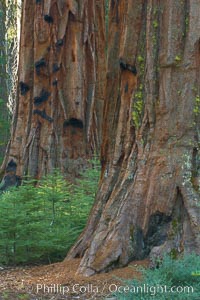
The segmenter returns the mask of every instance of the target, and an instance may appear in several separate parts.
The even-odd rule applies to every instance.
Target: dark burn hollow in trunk
[[[82,120],[81,120],[74,118],[70,118],[69,120],[65,120],[63,124],[64,129],[65,128],[69,126],[71,126],[75,128],[79,128],[81,129],[83,128],[83,124]]]

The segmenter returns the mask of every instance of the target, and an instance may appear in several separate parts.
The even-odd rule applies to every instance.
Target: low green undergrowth
[[[95,195],[98,184],[99,172],[99,167],[95,162],[95,166],[85,171],[75,184],[68,183],[56,169],[53,174],[42,179],[39,183],[37,187],[34,187],[34,182],[29,180],[23,183],[19,188],[15,188],[4,193],[0,196],[0,264],[8,265],[25,264],[54,262],[62,260],[85,226]]]
[[[162,263],[158,269],[141,269],[142,277],[143,278],[141,281],[136,279],[128,281],[122,283],[123,288],[119,288],[119,290],[115,294],[118,300],[130,300],[134,299],[143,300],[149,299],[160,300],[189,300],[187,299],[195,300],[200,299],[200,256],[193,254],[186,255],[180,259],[173,259],[168,256],[164,257]]]

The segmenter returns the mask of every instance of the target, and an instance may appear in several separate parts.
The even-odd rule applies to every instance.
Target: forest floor
[[[90,277],[85,277],[77,274],[76,272],[80,262],[79,258],[74,260],[66,261],[49,265],[30,267],[23,267],[9,268],[0,270],[0,300],[44,300],[49,299],[53,300],[72,299],[82,299],[86,300],[93,299],[112,299],[108,297],[113,293],[109,292],[117,287],[125,285],[123,279],[128,280],[126,279],[140,278],[141,275],[138,269],[139,266],[147,267],[149,263],[148,260],[140,261],[135,261],[129,264],[127,267],[114,270],[104,274],[100,274]]]

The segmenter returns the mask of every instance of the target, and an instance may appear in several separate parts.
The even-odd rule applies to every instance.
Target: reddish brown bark
[[[128,261],[149,256],[160,255],[164,252],[177,253],[195,251],[200,254],[200,212],[199,181],[200,171],[199,140],[200,110],[199,106],[200,68],[200,41],[199,37],[200,23],[200,8],[198,0],[170,1],[150,0],[146,1],[138,0],[134,1],[114,0],[110,2],[110,18],[106,101],[104,109],[102,156],[102,177],[95,204],[91,213],[86,229],[70,252],[68,258],[84,256],[78,272],[88,275],[108,270],[113,267],[126,265]],[[132,71],[136,65],[137,77]]]
[[[100,129],[102,122],[102,106],[104,95],[102,82],[105,78],[105,57],[101,53],[104,49],[104,5],[103,1],[85,0],[87,1],[73,0],[25,1],[23,2],[22,21],[22,27],[20,47],[19,78],[19,86],[18,97],[13,125],[13,130],[10,145],[2,168],[5,169],[7,163],[12,159],[17,163],[17,175],[21,176],[27,174],[37,178],[49,172],[54,168],[60,168],[66,176],[72,177],[78,174],[85,164],[86,159],[99,151],[101,138]]]

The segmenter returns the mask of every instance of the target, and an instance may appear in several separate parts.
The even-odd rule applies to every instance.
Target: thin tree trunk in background
[[[7,143],[9,138],[8,113],[7,103],[8,97],[6,67],[6,28],[5,23],[6,25],[6,5],[5,1],[0,1],[0,25],[1,23],[0,30],[0,161],[1,163],[4,156],[4,155]]]
[[[200,253],[200,200],[199,193],[200,159],[199,151],[200,113],[200,11],[199,0],[172,0],[168,1],[150,0],[145,1],[139,0],[111,0],[110,5],[110,18],[106,102],[104,108],[102,154],[101,152],[102,170],[101,181],[95,204],[91,213],[86,229],[66,258],[83,257],[78,272],[88,275],[108,270],[112,268],[126,265],[131,260],[144,258],[149,255],[162,255],[164,251],[177,255],[182,252],[187,253],[193,251]]]
[[[7,104],[9,108],[10,114],[13,114],[15,107],[17,95],[18,73],[18,65],[19,51],[20,31],[21,9],[21,0],[14,0],[10,1],[7,1],[6,14],[6,30],[7,34],[6,45],[7,54],[6,61],[7,69],[7,73],[8,79],[7,77],[8,95],[8,104]]]
[[[17,176],[28,175],[38,178],[56,168],[60,168],[65,175],[71,178],[77,175],[85,165],[87,159],[99,151],[101,141],[100,130],[102,122],[102,105],[104,97],[103,80],[105,83],[105,58],[103,54],[97,57],[97,53],[104,51],[104,2],[91,0],[43,1],[24,0],[22,6],[22,22],[19,61],[19,81],[18,94],[10,144],[2,169],[4,170],[7,164],[12,159],[17,165]]]

